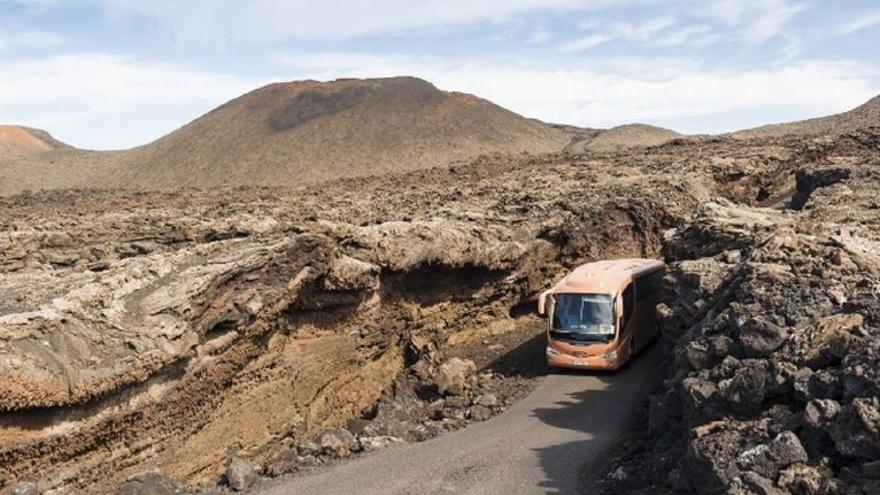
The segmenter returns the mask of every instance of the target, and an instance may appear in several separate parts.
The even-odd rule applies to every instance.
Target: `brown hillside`
[[[568,141],[568,133],[537,121],[525,118],[475,96],[440,91],[428,82],[409,77],[367,80],[307,81],[271,84],[229,102],[151,144],[127,152],[122,167],[107,186],[158,188],[181,186],[211,187],[222,185],[301,185],[334,178],[369,175],[391,171],[418,169],[470,158],[485,152],[547,152],[561,149]]]
[[[44,131],[21,126],[9,125],[0,125],[0,159],[19,158],[36,154],[54,149],[60,146],[61,144]]]
[[[16,126],[0,126],[0,196],[13,194],[26,190],[103,187],[123,154],[119,152],[101,152],[77,149],[53,138],[48,132],[38,129]]]
[[[585,148],[594,151],[613,151],[625,148],[659,145],[682,135],[674,131],[660,127],[643,124],[629,124],[611,128],[599,134],[593,139],[586,143]]]
[[[874,125],[880,125],[880,95],[852,110],[840,114],[794,122],[761,126],[756,128],[737,131],[729,134],[729,136],[740,139],[771,137],[778,137],[788,135],[802,135],[806,136],[819,135],[837,135],[854,131]]]

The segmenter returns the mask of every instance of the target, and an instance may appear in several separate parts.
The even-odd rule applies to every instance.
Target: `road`
[[[635,405],[649,393],[659,374],[660,352],[656,345],[637,358],[630,367],[615,374],[599,374],[564,372],[551,374],[543,379],[533,392],[499,416],[425,442],[389,448],[313,474],[281,479],[256,491],[265,495],[300,494],[463,494],[580,493],[581,477],[592,461],[624,431]]]

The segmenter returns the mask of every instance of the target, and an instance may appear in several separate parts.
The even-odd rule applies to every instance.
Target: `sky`
[[[268,83],[287,80],[410,75],[426,79],[442,89],[473,93],[523,115],[547,121],[589,127],[606,127],[639,121],[690,133],[718,133],[770,123],[820,116],[848,110],[880,93],[880,3],[876,0],[827,1],[813,0],[323,0],[0,0],[0,123],[35,126],[74,146],[95,149],[119,149],[145,144],[181,126],[226,101]]]

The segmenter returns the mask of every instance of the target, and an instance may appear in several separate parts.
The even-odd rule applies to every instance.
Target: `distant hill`
[[[126,154],[124,171],[114,185],[134,185],[151,188],[179,186],[260,185],[300,185],[336,178],[424,168],[472,158],[482,153],[497,152],[546,152],[560,150],[568,140],[568,133],[544,123],[523,117],[480,98],[466,94],[441,91],[426,81],[409,77],[325,82],[303,81],[268,85],[229,102],[149,145],[131,150]]]
[[[623,125],[611,128],[600,134],[587,145],[587,148],[596,151],[608,151],[616,149],[643,146],[650,146],[662,144],[682,135],[674,131],[664,128],[643,124],[631,124]]]
[[[442,91],[425,81],[410,77],[374,79],[348,79],[329,82],[300,81],[267,85],[226,103],[177,130],[147,145],[125,151],[99,152],[80,150],[58,143],[49,147],[9,130],[15,150],[36,150],[8,152],[6,159],[0,154],[0,194],[10,194],[24,189],[80,187],[156,189],[188,186],[201,188],[244,185],[298,186],[331,179],[418,169],[471,159],[483,153],[541,153],[561,150],[571,139],[571,131],[563,126],[555,126],[524,117],[470,94]],[[30,136],[43,131],[30,130]]]
[[[43,130],[20,126],[0,125],[0,195],[10,195],[26,190],[73,188],[104,187],[119,165],[119,159],[122,155],[118,152],[100,152],[77,149],[53,138],[49,133]]]
[[[627,124],[600,131],[596,131],[582,140],[573,142],[568,149],[577,152],[582,152],[587,150],[599,152],[606,152],[635,147],[659,145],[682,135],[666,128],[642,124]]]
[[[0,160],[5,159],[19,158],[31,156],[66,146],[53,138],[48,132],[41,130],[27,127],[11,125],[0,125]]]
[[[852,110],[842,113],[830,116],[794,122],[768,125],[734,132],[727,134],[733,138],[742,139],[770,137],[779,137],[787,135],[800,135],[804,136],[838,134],[848,132],[871,125],[880,125],[880,95]]]

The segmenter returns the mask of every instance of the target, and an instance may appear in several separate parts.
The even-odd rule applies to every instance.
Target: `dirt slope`
[[[6,125],[0,125],[0,159],[17,158],[33,155],[54,149],[60,146],[61,144],[44,131],[20,126]]]
[[[795,135],[810,136],[826,134],[834,135],[847,133],[866,127],[880,125],[880,95],[851,110],[840,114],[794,122],[768,125],[755,128],[737,131],[728,135],[738,139],[743,139],[767,137],[778,137],[788,135]]]
[[[126,158],[125,171],[111,185],[161,188],[181,185],[203,187],[223,185],[302,185],[334,178],[369,175],[383,172],[416,169],[468,159],[489,152],[545,152],[560,150],[568,140],[565,132],[520,116],[474,96],[440,91],[431,84],[414,77],[367,80],[340,80],[325,83],[310,81],[274,84],[258,89],[226,104],[151,144],[131,151]]]
[[[4,125],[0,127],[0,196],[15,194],[27,190],[70,188],[86,188],[101,187],[119,162],[122,152],[101,152],[79,149],[57,140],[46,131],[22,126]]]
[[[618,126],[607,130],[599,134],[585,145],[586,149],[602,152],[607,151],[613,151],[625,148],[659,145],[682,135],[674,131],[660,127],[637,123]]]

